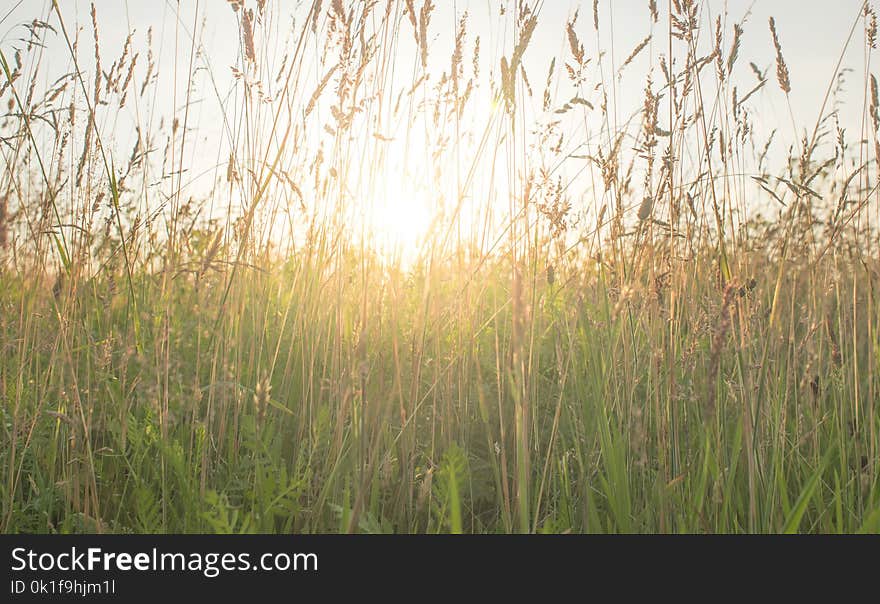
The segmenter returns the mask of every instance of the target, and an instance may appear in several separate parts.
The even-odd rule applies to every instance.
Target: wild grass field
[[[0,157],[0,530],[7,533],[574,532],[880,532],[880,311],[873,295],[880,281],[878,172],[880,111],[874,68],[878,20],[871,4],[855,5],[848,31],[828,31],[842,50],[834,73],[788,69],[785,40],[795,23],[752,19],[747,3],[688,0],[574,3],[559,28],[547,29],[550,0],[451,1],[431,0],[166,2],[161,28],[101,20],[108,4],[54,0],[0,9]],[[607,44],[611,10],[633,10],[649,35],[636,45]],[[806,124],[790,108],[805,79],[820,80],[827,93]],[[222,44],[234,59],[210,54],[204,41],[217,22],[232,28]]]

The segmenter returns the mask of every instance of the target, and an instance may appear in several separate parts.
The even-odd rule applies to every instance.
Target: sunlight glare
[[[390,194],[375,198],[366,220],[366,226],[373,243],[382,257],[389,262],[399,261],[403,266],[409,266],[420,257],[429,238],[434,217],[427,195],[401,193],[397,195]]]

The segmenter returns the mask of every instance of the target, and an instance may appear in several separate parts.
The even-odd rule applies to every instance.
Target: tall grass
[[[866,3],[842,45],[865,47],[863,106],[837,104],[840,78],[833,75],[816,125],[792,122],[793,144],[781,157],[772,140],[755,140],[757,98],[797,95],[797,80],[785,64],[785,23],[727,22],[696,0],[645,3],[652,34],[632,49],[603,48],[602,2],[583,7],[559,33],[566,49],[538,74],[527,59],[542,21],[543,2],[502,2],[492,8],[502,33],[488,40],[473,36],[465,12],[454,13],[452,35],[439,39],[437,12],[455,9],[426,0],[304,2],[287,32],[288,5],[230,0],[226,17],[237,22],[239,55],[229,92],[200,41],[202,8],[169,16],[174,62],[161,65],[151,31],[130,34],[116,57],[102,42],[100,5],[80,24],[62,2],[54,1],[2,48],[2,171],[0,177],[0,416],[0,530],[10,532],[880,532],[878,354],[877,158],[880,105],[870,59],[876,46],[876,14]],[[429,217],[405,247],[387,239],[372,209],[394,195],[428,208]],[[620,78],[640,65],[646,69],[639,111],[625,120]],[[744,31],[767,41],[768,70],[742,59]],[[46,49],[52,41],[65,47],[68,68],[55,80]],[[213,153],[209,187],[195,189],[190,167]],[[861,111],[863,131],[853,136],[840,126],[841,111]],[[218,123],[194,125],[197,102],[220,108]],[[221,148],[200,147],[201,128],[220,131]],[[158,114],[170,97],[173,115]]]

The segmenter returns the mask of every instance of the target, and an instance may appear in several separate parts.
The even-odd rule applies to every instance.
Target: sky
[[[193,33],[198,41],[196,102],[191,105],[188,120],[198,137],[187,149],[192,191],[209,188],[225,161],[228,145],[221,128],[224,103],[234,107],[232,67],[241,64],[241,41],[237,17],[225,0],[95,0],[99,21],[102,52],[108,61],[119,55],[129,33],[134,31],[133,48],[144,53],[147,31],[151,28],[159,71],[158,93],[145,100],[146,106],[129,103],[130,125],[115,120],[101,125],[107,136],[115,136],[120,149],[131,149],[124,132],[133,132],[131,125],[149,113],[152,125],[181,116]],[[746,21],[736,78],[741,78],[743,91],[755,83],[747,64],[753,62],[771,75],[771,82],[753,99],[755,127],[765,135],[778,127],[780,150],[815,124],[829,83],[835,80],[836,66],[862,6],[862,0],[840,0],[832,4],[815,0],[706,0],[703,5],[705,23],[721,15],[729,32],[734,22]],[[567,57],[568,44],[564,34],[565,24],[579,8],[577,29],[590,57],[597,55],[597,46],[615,52],[605,62],[619,65],[634,47],[650,33],[656,34],[648,53],[643,53],[616,83],[614,106],[619,121],[642,106],[645,73],[665,50],[666,36],[664,19],[655,25],[649,17],[648,0],[600,0],[600,43],[594,38],[592,1],[543,0],[537,27],[523,62],[533,82],[541,82],[552,57]],[[430,27],[432,56],[448,61],[459,15],[468,12],[470,36],[480,35],[484,56],[508,55],[515,43],[508,19],[499,18],[499,0],[434,0],[437,7]],[[21,45],[22,25],[37,17],[57,25],[49,0],[0,0],[0,46],[6,53]],[[854,70],[847,78],[841,122],[851,133],[860,131],[864,67],[863,33],[860,21],[841,65]],[[72,33],[81,28],[81,59],[88,67],[92,48],[89,0],[60,0],[67,27]],[[278,40],[284,40],[292,24],[301,22],[311,3],[307,0],[267,0],[271,25]],[[770,16],[775,17],[792,84],[791,113],[773,79],[775,56],[767,22]],[[70,55],[60,36],[49,36],[40,60],[46,83],[71,69]],[[263,60],[277,67],[281,59],[278,47],[262,49]],[[409,62],[416,62],[414,46],[403,43],[398,50]],[[661,13],[669,0],[659,0]],[[174,56],[182,67],[174,72]],[[256,6],[256,0],[245,0],[248,7]],[[144,69],[143,56],[138,69]]]
[[[784,52],[792,75],[794,114],[798,123],[813,121],[851,27],[862,6],[862,0],[840,0],[831,4],[816,0],[710,0],[706,5],[713,16],[727,13],[730,22],[739,21],[750,12],[743,41],[743,59],[768,67],[774,58],[767,23],[768,16],[776,17]],[[96,0],[105,49],[120,49],[128,31],[143,33],[151,26],[167,61],[174,50],[174,21],[178,19],[187,31],[193,31],[195,9],[205,24],[200,40],[217,66],[234,62],[238,35],[235,17],[224,0],[184,0],[179,3],[169,0]],[[602,0],[600,7],[604,47],[619,49],[622,55],[650,33],[652,26],[646,9],[648,0]],[[546,64],[547,58],[564,50],[563,26],[576,8],[581,8],[580,27],[587,34],[591,34],[591,1],[545,0],[528,59],[537,64]],[[467,10],[471,15],[470,26],[490,40],[512,43],[499,28],[497,14],[498,0],[438,0],[432,28],[438,38],[454,29],[455,15]],[[20,34],[19,25],[35,17],[47,18],[52,3],[48,0],[1,0],[0,5],[0,40],[8,48]],[[90,28],[89,0],[62,0],[63,11],[72,23]],[[277,23],[288,22],[292,15],[302,15],[310,3],[303,0],[268,0],[282,16]],[[856,68],[862,67],[861,45],[857,39],[847,54],[844,65]],[[66,65],[66,51],[60,43],[52,46],[48,63]],[[178,41],[178,53],[186,54],[189,42],[183,35]]]

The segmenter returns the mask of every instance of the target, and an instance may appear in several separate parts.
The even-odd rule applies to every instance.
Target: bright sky
[[[148,100],[154,127],[160,118],[168,122],[182,111],[193,31],[202,49],[197,59],[196,102],[190,107],[189,124],[199,138],[187,148],[194,189],[212,184],[218,166],[225,164],[229,146],[220,128],[222,114],[218,95],[233,107],[231,66],[240,64],[241,45],[236,15],[223,0],[165,0],[96,0],[102,49],[105,62],[119,56],[128,32],[134,31],[134,50],[144,54],[147,29],[152,28],[160,75],[156,90],[163,91]],[[775,16],[792,83],[792,110],[798,130],[812,129],[840,54],[862,6],[862,0],[840,0],[832,5],[826,2],[795,0],[710,0],[703,4],[713,22],[718,13],[726,18],[726,33],[748,14],[737,70],[745,91],[755,82],[747,64],[752,61],[771,75],[771,83],[753,99],[758,130],[780,129],[780,149],[794,140],[790,115],[775,81],[774,52],[767,23],[769,15]],[[514,44],[510,19],[500,19],[498,0],[434,0],[438,7],[431,22],[432,56],[447,63],[458,16],[469,12],[469,40],[480,34],[484,57],[509,55]],[[569,55],[563,27],[579,6],[578,32],[589,56],[595,56],[597,44],[593,31],[592,1],[544,0],[533,40],[523,61],[535,89],[541,90],[550,58]],[[607,56],[607,79],[611,79],[611,61],[619,65],[633,48],[654,29],[653,58],[665,53],[666,37],[664,18],[655,26],[648,15],[648,0],[600,0],[601,48],[614,50],[614,56]],[[57,24],[49,0],[0,0],[0,46],[8,53],[25,33],[20,26],[36,17]],[[852,133],[858,132],[861,117],[864,64],[863,33],[860,21],[842,66],[856,70],[848,76],[842,123]],[[617,87],[617,118],[623,120],[642,105],[644,77],[652,55],[646,52],[625,72]],[[91,66],[92,38],[89,0],[61,0],[69,30],[81,29],[80,57],[87,69]],[[308,0],[268,0],[269,12],[279,40],[284,41],[294,19],[298,27],[312,2]],[[47,83],[71,69],[69,55],[60,36],[50,37],[42,61]],[[276,49],[263,49],[265,61],[279,67],[282,53]],[[103,125],[106,132],[122,136],[133,127],[117,123]],[[414,65],[413,47],[400,45],[404,65]],[[147,110],[132,102],[127,110],[132,113]],[[130,150],[129,142],[117,139],[120,149]],[[668,0],[657,0],[662,14]],[[411,33],[406,30],[401,39],[411,41]],[[177,56],[179,73],[175,74],[173,57]],[[702,36],[711,36],[710,28],[704,28]],[[256,0],[247,0],[247,6],[255,6]],[[483,69],[496,69],[494,65],[483,65]],[[146,63],[142,55],[139,70]]]
[[[864,0],[839,0],[831,5],[815,0],[710,0],[707,4],[713,16],[726,13],[731,24],[751,12],[743,40],[742,65],[751,60],[763,67],[771,65],[773,54],[767,23],[768,16],[776,17],[785,55],[792,74],[794,111],[798,121],[813,120],[848,34]],[[103,46],[110,52],[120,49],[127,33],[133,29],[143,38],[147,29],[153,27],[157,43],[163,47],[165,60],[174,52],[174,22],[177,18],[188,32],[193,31],[195,9],[204,28],[200,39],[213,63],[225,67],[233,63],[238,52],[237,25],[233,12],[223,0],[184,0],[179,3],[166,0],[97,0]],[[532,46],[526,60],[544,66],[552,55],[561,55],[565,47],[563,25],[577,7],[581,7],[580,29],[583,41],[595,47],[591,24],[592,3],[573,0],[545,0]],[[645,0],[601,0],[600,17],[605,48],[614,48],[624,55],[652,30]],[[498,0],[440,0],[432,22],[432,30],[439,41],[444,35],[448,39],[454,27],[454,14],[468,11],[471,15],[470,27],[486,39],[501,40],[509,46],[513,44],[508,33],[506,41],[497,16]],[[5,47],[10,47],[21,33],[16,26],[50,12],[50,0],[1,0],[0,5],[0,36]],[[90,34],[89,0],[63,0],[62,6],[71,23],[84,26]],[[275,22],[288,24],[293,15],[303,15],[310,3],[303,0],[268,0],[282,17]],[[860,25],[844,65],[858,69],[862,63]],[[66,50],[59,44],[51,47],[48,62],[67,64]],[[187,56],[190,41],[183,35],[177,40],[179,56]],[[661,11],[667,0],[660,0]],[[853,90],[862,88],[854,83]]]

